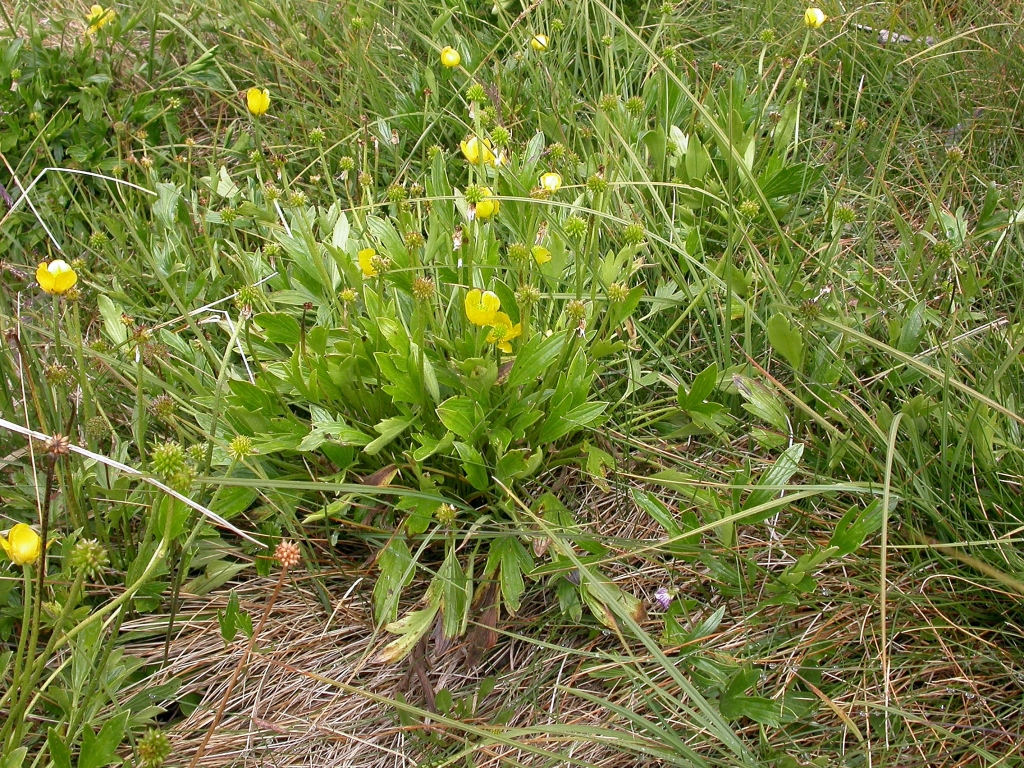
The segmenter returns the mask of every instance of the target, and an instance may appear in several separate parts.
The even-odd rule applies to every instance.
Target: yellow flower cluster
[[[512,351],[510,341],[520,336],[522,332],[522,327],[521,323],[512,324],[511,320],[507,314],[500,311],[500,299],[494,292],[477,289],[472,289],[467,294],[465,300],[465,309],[467,317],[471,323],[478,326],[491,328],[487,338],[487,343],[496,344],[501,351],[510,355]]]
[[[93,35],[100,29],[111,21],[116,15],[116,10],[113,8],[104,8],[99,5],[92,5],[89,11],[86,15],[86,21],[89,25],[86,31],[86,35]]]

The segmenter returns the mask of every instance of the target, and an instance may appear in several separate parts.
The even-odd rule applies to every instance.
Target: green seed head
[[[386,196],[389,202],[394,203],[400,203],[407,199],[408,193],[404,186],[400,184],[391,184],[386,191]]]
[[[528,284],[523,284],[517,290],[515,296],[518,305],[525,308],[531,306],[539,301],[540,297],[540,293],[539,289],[532,285]]]
[[[585,236],[587,232],[587,225],[585,220],[581,217],[573,215],[567,218],[562,226],[567,236],[575,239],[579,239]]]
[[[151,728],[137,743],[137,749],[140,765],[144,768],[160,768],[169,756],[171,752],[171,745],[167,736],[161,732]]]
[[[74,546],[69,557],[69,564],[74,572],[81,573],[89,580],[95,580],[109,564],[108,551],[95,539],[79,540]]]
[[[580,300],[572,300],[566,303],[565,310],[566,314],[573,323],[576,324],[585,319],[587,312],[587,308],[586,303]]]
[[[528,247],[521,243],[514,243],[508,246],[508,256],[511,261],[518,263],[522,263],[528,260],[530,256],[530,251]]]
[[[613,303],[622,303],[628,298],[630,287],[620,282],[616,282],[609,286],[607,291],[608,299]]]
[[[433,280],[429,277],[421,276],[413,279],[412,289],[413,295],[416,300],[422,302],[428,302],[433,296],[435,292],[435,285]]]
[[[599,109],[607,114],[611,114],[617,110],[619,105],[620,99],[617,94],[604,94],[598,102]]]
[[[175,442],[167,441],[152,448],[150,459],[153,472],[162,479],[167,480],[186,468],[186,462],[185,453],[181,445]]]
[[[644,227],[638,222],[633,222],[625,227],[622,232],[624,241],[630,245],[640,245],[644,240]]]

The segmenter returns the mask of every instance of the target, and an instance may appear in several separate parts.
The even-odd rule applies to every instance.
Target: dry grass
[[[597,767],[661,764],[606,738],[581,738],[583,727],[608,728],[639,745],[646,737],[607,707],[579,695],[583,691],[672,727],[686,739],[698,734],[674,712],[652,712],[647,692],[630,670],[643,672],[676,697],[672,681],[639,646],[624,649],[616,635],[595,626],[574,627],[559,616],[550,590],[536,588],[518,617],[503,622],[499,641],[477,669],[467,669],[461,649],[425,661],[426,676],[434,692],[448,688],[456,701],[474,698],[482,679],[494,675],[498,684],[464,721],[476,727],[503,721],[523,747],[494,743],[442,722],[399,717],[395,708],[379,700],[400,696],[421,707],[427,698],[407,664],[382,667],[371,660],[385,639],[373,629],[370,605],[371,581],[357,578],[338,571],[322,580],[333,604],[325,611],[308,579],[298,577],[285,587],[200,765],[347,766],[412,766],[471,750],[475,766],[548,765],[553,761],[530,752],[539,748]],[[703,564],[624,557],[609,571],[620,587],[644,599],[666,582],[699,601],[692,623],[725,605],[725,620],[689,662],[702,659],[727,670],[746,663],[764,670],[760,693],[771,698],[793,690],[817,697],[820,704],[814,716],[782,729],[763,728],[747,720],[735,724],[753,751],[772,763],[771,755],[788,754],[802,762],[822,757],[831,763],[968,766],[987,754],[1012,766],[1024,743],[1021,724],[1024,675],[1016,665],[1022,633],[1008,618],[993,615],[989,626],[978,626],[957,593],[985,594],[978,585],[945,575],[936,559],[921,567],[898,551],[890,553],[888,638],[891,669],[887,685],[882,671],[878,579],[869,556],[822,573],[818,591],[795,606],[768,602],[769,577],[808,547],[808,535],[768,536],[765,527],[743,529],[738,552],[761,567],[755,589],[741,595],[720,587]],[[224,647],[215,612],[227,605],[227,593],[185,600],[170,646],[169,664],[139,687],[178,677],[183,683],[177,700],[193,694],[202,703],[171,729],[177,765],[186,765],[205,735],[246,644],[243,637]],[[621,496],[594,493],[587,501],[592,527],[625,553],[624,541],[650,545],[660,533]],[[156,667],[164,654],[160,620],[148,618],[126,625],[124,631],[153,633],[151,641],[134,644],[131,651]],[[257,619],[274,587],[272,581],[255,579],[234,585],[244,609]],[[646,630],[660,635],[662,622],[653,612]]]

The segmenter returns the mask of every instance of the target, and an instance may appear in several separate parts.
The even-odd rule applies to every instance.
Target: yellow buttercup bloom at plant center
[[[465,300],[465,309],[467,317],[472,324],[480,326],[491,326],[500,307],[500,299],[494,292],[477,289],[472,289],[467,294]]]
[[[531,41],[531,46],[535,51],[542,52],[548,48],[550,42],[546,34],[536,34]]]
[[[461,62],[461,55],[457,50],[450,46],[445,46],[440,53],[440,58],[441,62],[445,67],[450,68],[458,67]]]
[[[44,292],[51,294],[62,295],[77,283],[77,276],[73,269],[64,261],[59,259],[48,263],[44,262],[38,265],[36,275],[37,281]]]
[[[89,25],[86,31],[87,36],[95,33],[101,28],[111,21],[116,14],[115,8],[104,8],[99,5],[92,5],[89,11],[86,15],[86,20]]]
[[[804,16],[804,20],[807,27],[811,29],[816,29],[821,27],[827,19],[827,17],[820,8],[812,7],[806,10]]]
[[[246,92],[246,99],[247,107],[250,113],[257,117],[261,116],[268,111],[270,104],[269,90],[252,87]]]
[[[11,530],[7,538],[0,536],[0,545],[12,562],[19,566],[23,566],[33,563],[39,559],[42,547],[41,538],[31,527],[23,523],[17,523]]]
[[[494,199],[491,189],[487,187],[483,187],[481,191],[483,192],[483,199],[476,204],[476,216],[481,219],[487,219],[497,214],[500,207],[500,200]]]
[[[556,192],[562,186],[562,177],[556,172],[551,171],[541,175],[539,181],[541,188],[550,193]]]
[[[467,161],[474,165],[482,163],[494,166],[495,162],[495,156],[491,149],[491,144],[489,140],[485,139],[481,142],[475,135],[459,143],[460,147]]]
[[[522,331],[522,327],[521,322],[513,325],[508,315],[502,312],[496,312],[492,324],[492,329],[487,338],[488,343],[496,344],[501,351],[507,354],[511,354],[512,350],[510,342],[511,340],[520,336]]]
[[[358,251],[358,262],[364,277],[374,277],[378,275],[378,271],[374,263],[374,258],[377,252],[372,248],[366,248]]]

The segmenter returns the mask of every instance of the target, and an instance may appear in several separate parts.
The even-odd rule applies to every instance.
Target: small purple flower
[[[659,604],[662,610],[668,610],[671,604],[673,597],[672,595],[666,587],[662,586],[656,592],[654,596],[655,601]]]

